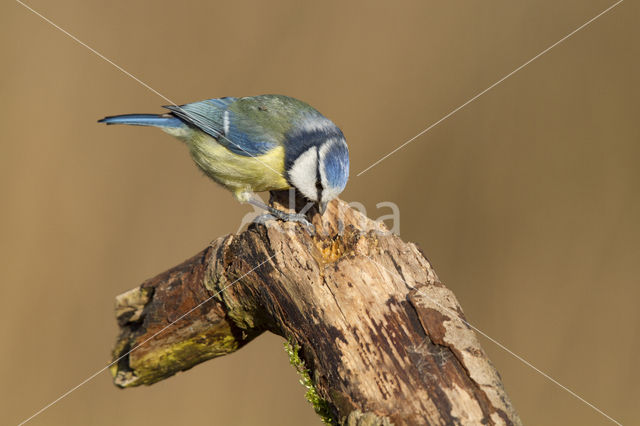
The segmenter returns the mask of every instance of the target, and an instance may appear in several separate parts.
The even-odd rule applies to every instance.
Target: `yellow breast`
[[[286,189],[291,187],[284,177],[284,148],[279,146],[262,155],[253,157],[235,154],[220,144],[212,137],[201,132],[194,132],[190,137],[183,139],[189,147],[191,155],[198,166],[208,176],[234,193],[239,198],[243,192],[256,192]]]

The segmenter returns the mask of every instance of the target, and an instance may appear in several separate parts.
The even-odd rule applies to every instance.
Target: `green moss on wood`
[[[300,347],[296,342],[290,339],[284,343],[285,350],[289,356],[290,363],[296,370],[301,377],[300,382],[307,390],[305,396],[308,401],[313,405],[315,411],[321,418],[323,422],[328,425],[334,424],[329,402],[320,397],[311,378],[309,369],[307,369],[304,362],[300,357],[299,353]]]
[[[111,366],[111,372],[118,385],[124,387],[137,386],[142,384],[149,385],[166,378],[176,373],[190,368],[199,363],[209,359],[236,351],[241,343],[231,334],[231,330],[227,327],[222,327],[209,330],[208,332],[195,335],[187,339],[175,342],[169,345],[156,348],[141,355],[134,353],[127,355],[129,359],[124,363],[118,363]],[[114,354],[116,358],[129,351],[127,340],[118,343]],[[125,380],[121,382],[117,379],[119,375]]]

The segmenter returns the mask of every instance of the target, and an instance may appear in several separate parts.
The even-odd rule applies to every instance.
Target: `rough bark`
[[[388,232],[384,226],[367,218],[336,199],[321,218],[313,208],[309,213],[318,231],[313,236],[299,224],[270,221],[265,225],[252,225],[244,232],[217,239],[195,256],[116,298],[116,314],[121,330],[112,356],[120,360],[111,367],[115,385],[122,387],[153,384],[203,361],[235,351],[267,330],[289,339],[290,359],[311,387],[307,395],[323,418],[335,424],[370,425],[521,424],[502,386],[501,380],[468,324],[453,293],[440,282],[430,264],[417,247]],[[282,208],[286,195],[276,193],[273,202]]]

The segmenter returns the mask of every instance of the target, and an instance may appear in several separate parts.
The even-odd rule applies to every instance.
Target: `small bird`
[[[318,203],[321,214],[325,211],[328,202],[337,197],[344,189],[348,180],[349,168],[348,148],[342,131],[332,122],[311,106],[299,100],[281,95],[262,95],[242,98],[228,97],[211,99],[179,106],[174,105],[164,106],[171,112],[163,114],[129,114],[106,117],[98,121],[107,124],[122,124],[157,127],[181,140],[186,144],[195,163],[211,179],[231,191],[239,202],[248,202],[266,210],[281,220],[290,220],[309,223],[303,215],[287,213],[266,205],[253,196],[255,192],[295,188],[307,199]]]

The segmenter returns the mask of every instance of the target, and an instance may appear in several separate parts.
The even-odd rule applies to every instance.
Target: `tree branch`
[[[307,395],[324,419],[335,424],[360,425],[479,424],[521,424],[504,390],[500,379],[469,326],[454,295],[440,282],[427,259],[414,244],[404,242],[381,225],[365,217],[339,200],[333,201],[323,217],[311,211],[318,232],[313,237],[299,224],[271,221],[264,225],[253,225],[240,234],[219,238],[197,255],[116,298],[116,314],[121,330],[112,356],[120,359],[111,369],[117,387],[149,385],[215,357],[234,352],[267,330],[287,338],[289,356],[309,388]],[[272,197],[273,204],[283,209],[286,194],[278,193]]]

